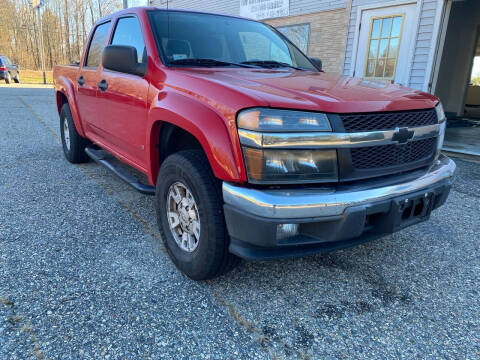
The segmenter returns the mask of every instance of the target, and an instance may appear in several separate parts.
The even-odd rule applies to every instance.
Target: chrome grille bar
[[[394,137],[400,129],[381,131],[376,131],[345,133],[319,132],[289,133],[264,133],[240,129],[238,131],[241,143],[247,146],[257,148],[282,148],[286,149],[291,148],[300,149],[304,148],[315,149],[350,148],[365,147],[394,144],[400,144]],[[407,128],[409,131],[413,131],[413,137],[408,141],[413,141],[427,138],[438,137],[440,130],[440,124],[434,124],[420,127]]]

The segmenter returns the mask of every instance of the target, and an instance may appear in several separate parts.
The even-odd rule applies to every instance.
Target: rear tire
[[[13,79],[15,83],[20,83],[20,77],[18,72],[17,74]]]
[[[5,80],[6,84],[10,84],[12,79],[11,80],[11,76],[9,72],[7,72]]]
[[[60,130],[63,150],[66,158],[69,162],[74,163],[84,163],[89,161],[89,158],[85,152],[85,147],[89,144],[88,140],[80,136],[77,131],[71,113],[68,103],[64,103],[61,109],[60,118]]]
[[[207,159],[201,150],[184,150],[169,156],[162,165],[157,179],[155,204],[159,229],[169,255],[176,266],[189,277],[195,280],[204,280],[216,277],[229,271],[241,260],[228,251],[229,239],[226,228],[220,191],[218,180],[214,177]],[[183,237],[178,234],[187,232],[188,225],[196,221],[200,222],[194,227],[199,231],[192,230],[193,240],[190,247],[183,245]],[[176,214],[183,213],[184,217],[175,215],[176,220],[172,222],[172,205],[180,209]],[[179,185],[185,196],[176,198],[173,193],[180,194],[171,190]],[[192,204],[192,206],[184,208],[179,204]],[[178,219],[182,221],[181,227]],[[173,229],[175,223],[179,224]]]

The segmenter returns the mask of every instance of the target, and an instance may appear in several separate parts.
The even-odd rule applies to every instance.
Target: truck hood
[[[264,106],[341,113],[390,111],[424,109],[434,107],[439,99],[429,94],[404,87],[387,81],[345,77],[324,73],[306,71],[224,68],[222,69],[181,69],[192,77],[227,88],[231,91],[236,91],[239,96],[246,95],[256,102],[255,106]],[[202,94],[209,98],[215,98],[215,94]]]

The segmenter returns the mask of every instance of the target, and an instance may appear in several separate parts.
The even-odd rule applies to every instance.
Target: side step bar
[[[103,150],[98,150],[91,147],[86,147],[85,152],[88,156],[96,162],[102,165],[111,171],[121,179],[127,183],[135,189],[140,192],[147,195],[155,195],[155,187],[150,185],[146,185],[139,182],[139,180],[129,173],[122,169],[117,167],[107,160],[104,155]]]

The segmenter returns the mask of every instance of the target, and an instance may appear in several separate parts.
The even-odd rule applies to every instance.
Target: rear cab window
[[[123,17],[118,20],[111,43],[111,45],[120,45],[131,46],[135,48],[137,52],[137,64],[146,64],[148,59],[147,52],[144,40],[139,21],[136,17],[132,16]]]
[[[102,52],[105,46],[107,37],[108,35],[111,22],[109,21],[104,23],[97,26],[91,40],[86,58],[84,65],[86,67],[97,68],[101,62],[102,56]]]

